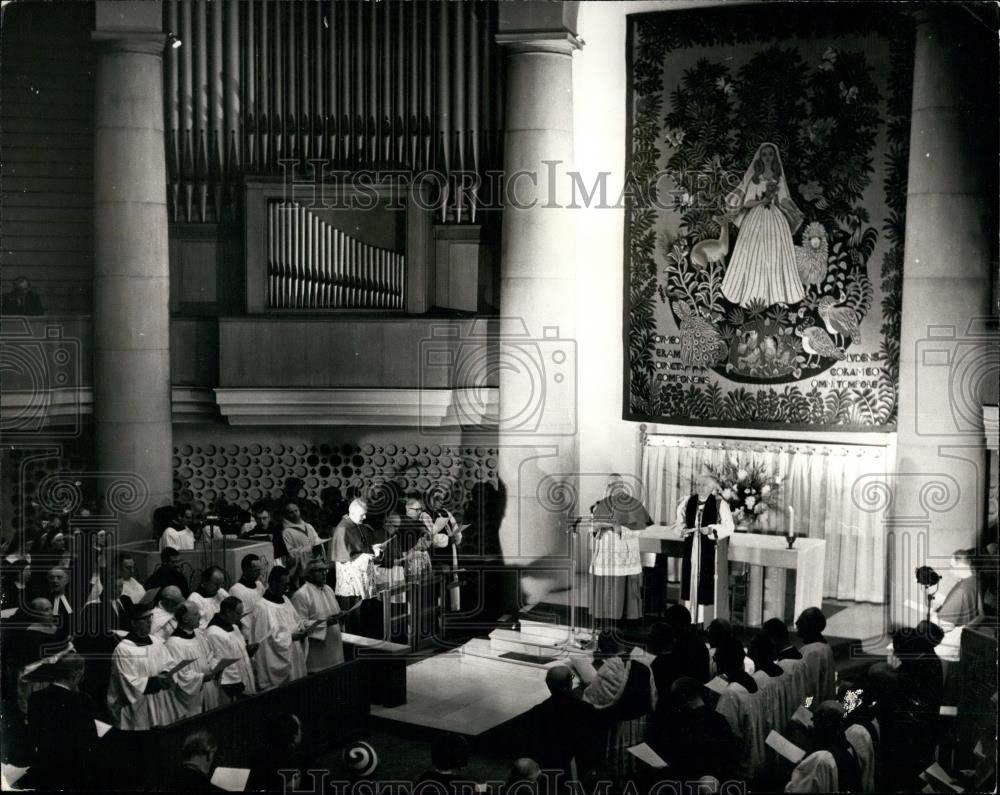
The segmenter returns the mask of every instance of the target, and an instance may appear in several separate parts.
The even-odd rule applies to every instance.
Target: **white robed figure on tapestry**
[[[677,506],[675,527],[683,534],[684,542],[681,582],[681,596],[695,623],[709,622],[719,615],[720,607],[727,613],[728,606],[716,605],[716,595],[728,592],[727,584],[728,574],[727,539],[734,533],[735,527],[729,505],[718,493],[719,482],[707,472],[698,478],[696,491]]]
[[[796,262],[793,234],[802,225],[803,215],[791,199],[778,149],[773,143],[764,142],[758,148],[737,189],[726,196],[726,205],[739,231],[721,288],[726,299],[745,308],[758,301],[767,306],[779,303],[789,305],[802,301],[804,293]]]

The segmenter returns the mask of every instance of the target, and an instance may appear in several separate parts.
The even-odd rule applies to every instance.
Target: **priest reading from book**
[[[177,701],[172,697],[174,661],[165,644],[157,638],[150,636],[152,606],[147,603],[140,603],[130,608],[130,632],[115,648],[112,654],[112,675],[107,697],[109,710],[115,726],[123,730],[145,730],[169,724],[182,717]]]
[[[641,590],[642,570],[639,542],[639,534],[653,522],[642,503],[632,494],[621,475],[611,474],[608,480],[606,496],[591,507],[594,547],[590,570],[594,577],[592,612],[596,620],[626,620],[633,621],[641,619],[643,606]]]
[[[690,609],[694,623],[706,623],[715,617],[720,606],[715,604],[716,594],[725,591],[725,583],[728,578],[727,539],[734,531],[734,524],[728,503],[718,495],[719,483],[711,474],[705,473],[698,478],[695,493],[679,504],[676,515],[676,527],[682,532],[684,539],[681,584],[682,589],[681,598]]]

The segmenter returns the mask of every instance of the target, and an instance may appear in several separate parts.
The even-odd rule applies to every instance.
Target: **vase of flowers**
[[[706,468],[719,483],[722,498],[728,503],[738,529],[747,530],[758,520],[768,512],[778,507],[778,497],[783,481],[783,475],[772,473],[765,465],[742,462],[734,455],[729,457],[719,466],[708,465]]]

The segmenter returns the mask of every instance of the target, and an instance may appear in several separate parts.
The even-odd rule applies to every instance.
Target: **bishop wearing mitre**
[[[718,494],[719,485],[714,476],[706,472],[698,478],[695,491],[677,506],[676,525],[683,535],[684,541],[681,582],[681,598],[690,611],[694,623],[707,623],[717,617],[727,617],[729,606],[716,604],[717,595],[728,593],[728,537],[734,533],[734,524],[728,503]]]

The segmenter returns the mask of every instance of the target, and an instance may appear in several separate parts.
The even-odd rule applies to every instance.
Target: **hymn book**
[[[647,764],[656,769],[664,769],[668,767],[668,763],[664,760],[646,743],[627,748],[628,752]]]
[[[806,756],[805,751],[774,730],[771,730],[766,739],[765,743],[781,756],[796,765]]]

